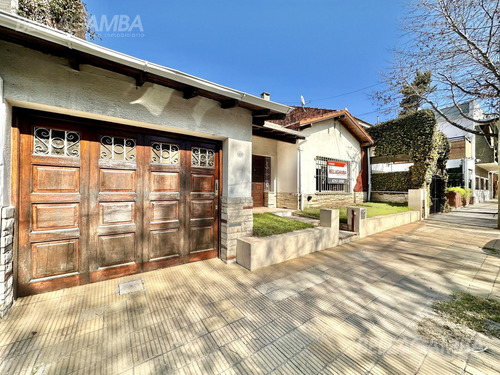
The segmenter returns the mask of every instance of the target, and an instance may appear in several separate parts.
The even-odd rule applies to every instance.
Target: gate
[[[430,187],[430,195],[432,204],[430,208],[430,213],[433,214],[441,212],[443,206],[445,202],[444,191],[445,189],[444,182],[441,176],[435,175],[432,180]]]

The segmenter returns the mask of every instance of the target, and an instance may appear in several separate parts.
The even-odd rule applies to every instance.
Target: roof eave
[[[374,146],[375,142],[371,137],[365,130],[355,119],[347,110],[343,110],[321,116],[311,119],[301,120],[299,129],[305,129],[316,123],[328,120],[338,120],[344,124],[349,131],[353,134],[363,147],[370,147]]]
[[[29,38],[45,42],[61,48],[74,56],[79,53],[85,55],[89,55],[107,62],[130,69],[130,73],[147,76],[161,77],[168,81],[177,82],[179,85],[197,89],[204,93],[208,93],[222,100],[235,100],[239,106],[253,111],[264,110],[269,110],[274,117],[279,117],[289,112],[291,107],[270,101],[236,90],[169,68],[127,55],[95,44],[66,33],[4,11],[0,11],[0,29],[9,30],[11,34],[15,34],[20,39]],[[0,34],[1,39],[7,40],[4,32]]]

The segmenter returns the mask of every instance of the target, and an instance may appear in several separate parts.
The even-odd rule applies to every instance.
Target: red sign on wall
[[[327,176],[329,184],[346,184],[348,177],[348,162],[328,161],[327,164],[328,170],[328,174]]]

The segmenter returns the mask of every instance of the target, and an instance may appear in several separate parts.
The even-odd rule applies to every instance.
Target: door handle
[[[218,195],[219,187],[219,181],[217,178],[215,181],[215,192],[213,192],[217,195]]]

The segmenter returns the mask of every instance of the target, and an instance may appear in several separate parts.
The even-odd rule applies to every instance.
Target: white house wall
[[[252,154],[255,155],[266,156],[271,158],[271,185],[270,187],[272,192],[276,191],[278,167],[277,159],[278,153],[278,141],[271,139],[256,136],[252,136]]]
[[[350,186],[350,191],[352,192],[358,175],[361,169],[361,148],[358,140],[341,124],[333,120],[328,120],[316,124],[302,132],[306,136],[305,140],[300,142],[302,149],[302,190],[304,194],[312,194],[316,192],[316,182],[315,178],[316,170],[316,166],[315,157],[320,156],[347,161],[349,162]]]
[[[383,173],[400,172],[404,172],[409,171],[410,167],[414,165],[414,163],[382,163],[378,164],[372,164],[371,169],[372,167],[372,173]]]

